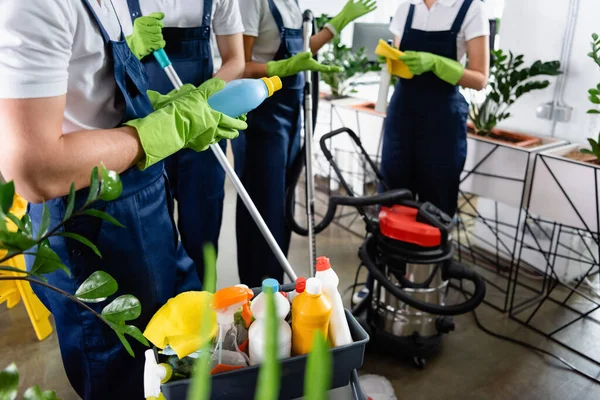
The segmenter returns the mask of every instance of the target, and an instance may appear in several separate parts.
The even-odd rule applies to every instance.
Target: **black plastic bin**
[[[346,316],[355,343],[331,349],[333,360],[332,389],[348,386],[353,378],[353,386],[357,386],[355,370],[362,366],[366,344],[369,340],[369,336],[347,309]],[[235,371],[214,375],[212,381],[211,399],[226,400],[253,400],[258,379],[259,366],[252,366]],[[307,355],[303,355],[282,360],[280,399],[286,400],[295,399],[303,396],[304,383]],[[162,392],[168,400],[186,400],[190,380],[182,380],[162,385]],[[361,400],[364,396],[359,394],[354,396]]]

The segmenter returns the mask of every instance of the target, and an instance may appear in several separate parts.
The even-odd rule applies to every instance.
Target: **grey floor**
[[[364,366],[360,372],[386,376],[391,381],[399,399],[415,400],[488,399],[534,399],[587,400],[600,399],[600,387],[562,368],[558,364],[528,350],[490,337],[477,328],[471,315],[457,317],[457,330],[447,337],[440,353],[429,361],[424,370],[418,370],[408,363],[389,357],[367,353]],[[22,386],[38,384],[44,388],[56,390],[61,398],[68,400],[77,398],[68,384],[62,367],[55,334],[41,343],[36,340],[22,305],[8,311],[3,304],[0,308],[0,367],[15,361],[24,377]],[[318,237],[318,253],[329,257],[341,278],[341,287],[346,287],[352,283],[358,262],[357,250],[362,240],[333,225]],[[484,304],[478,311],[481,321],[492,330],[525,340],[553,351],[596,376],[600,373],[600,368],[548,341]],[[221,236],[218,283],[221,287],[237,283],[234,229],[234,195],[228,186],[224,224]],[[307,275],[307,240],[294,235],[289,258],[299,275]],[[584,325],[576,334],[597,350],[600,345],[600,333]],[[547,319],[556,318],[557,311],[548,310]],[[490,299],[494,300],[495,293],[490,292]]]

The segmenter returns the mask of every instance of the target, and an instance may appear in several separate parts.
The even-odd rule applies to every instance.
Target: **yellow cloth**
[[[202,345],[213,338],[217,333],[216,314],[211,306],[213,294],[206,292],[185,292],[171,299],[156,312],[144,331],[144,336],[157,347],[163,349],[168,345],[174,350],[179,358],[183,358],[199,350]],[[211,328],[206,330],[207,334],[201,337],[201,324],[205,312],[210,313]]]
[[[9,309],[13,308],[22,298],[38,340],[43,340],[52,333],[52,326],[49,320],[49,312],[34,293],[29,282],[18,280],[8,280],[4,281],[0,281],[0,304],[6,302]],[[15,194],[10,212],[20,219],[25,215],[27,206],[26,200]],[[3,263],[4,265],[19,269],[26,270],[25,261],[23,255],[18,255]],[[25,275],[13,272],[0,272],[0,276],[16,277]],[[17,226],[11,221],[6,219],[8,231],[17,231]],[[6,256],[6,251],[0,249],[0,259]]]
[[[387,59],[387,63],[388,71],[393,75],[398,76],[405,79],[410,79],[414,77],[405,63],[398,59],[401,56],[405,54],[401,51],[387,44],[384,40],[380,40],[375,52],[377,55],[385,57]]]

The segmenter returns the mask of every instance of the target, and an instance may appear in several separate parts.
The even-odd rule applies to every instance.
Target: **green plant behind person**
[[[148,347],[148,342],[138,328],[126,323],[138,318],[141,313],[141,304],[137,298],[128,294],[119,296],[108,304],[99,313],[85,303],[94,304],[104,302],[118,291],[118,284],[112,276],[102,271],[95,271],[71,294],[49,284],[44,275],[56,272],[70,275],[68,268],[61,262],[60,257],[50,248],[49,238],[62,236],[79,242],[90,248],[95,254],[101,257],[99,249],[85,237],[71,232],[65,232],[60,229],[74,218],[85,215],[102,219],[107,222],[123,228],[123,225],[107,213],[89,207],[99,200],[112,201],[119,197],[122,191],[122,184],[117,172],[107,170],[102,164],[100,172],[100,181],[98,168],[93,169],[90,180],[89,195],[84,205],[78,210],[74,210],[75,198],[75,184],[71,185],[63,220],[56,227],[50,227],[50,212],[44,203],[39,229],[34,234],[30,217],[27,213],[20,219],[10,212],[15,196],[14,182],[0,183],[0,249],[6,254],[0,258],[0,281],[26,281],[34,285],[39,285],[56,292],[83,307],[101,320],[114,331],[130,355],[135,356],[126,336],[130,336]],[[0,372],[0,400],[14,400],[17,395],[19,376],[16,365],[12,364]],[[27,400],[57,400],[56,393],[48,391],[43,392],[37,385],[25,391],[23,398]],[[36,258],[29,272],[5,264],[14,258],[23,255],[32,255]],[[16,230],[9,230],[6,221],[9,220],[16,226]]]
[[[355,53],[351,48],[343,44],[339,36],[333,39],[330,43],[324,46],[324,50],[320,53],[321,58],[320,62],[325,65],[337,66],[343,68],[343,72],[322,73],[321,78],[326,84],[330,86],[334,97],[342,97],[356,91],[351,88],[352,79],[368,72],[375,72],[381,70],[381,65],[377,63],[371,63],[365,53],[364,47]],[[317,26],[319,30],[323,29],[331,17],[323,13],[317,20]]]
[[[596,65],[600,68],[600,39],[599,34],[593,33],[591,43],[592,51],[588,53],[588,56],[593,59]],[[598,139],[588,138],[588,141],[591,147],[591,150],[587,149],[580,149],[581,153],[594,155],[598,159],[600,159],[600,133]],[[600,105],[600,83],[594,88],[589,89],[589,99],[592,104],[596,106]],[[600,110],[594,108],[587,111],[588,114],[600,114]]]
[[[547,80],[533,79],[542,76],[556,76],[561,74],[559,61],[543,62],[539,60],[534,62],[530,67],[523,67],[524,62],[523,55],[514,56],[512,52],[507,55],[501,50],[492,51],[494,61],[491,67],[489,83],[485,100],[479,105],[475,100],[470,103],[469,116],[475,127],[475,133],[481,135],[488,135],[498,123],[510,117],[509,108],[522,96],[530,92],[547,88],[551,83]]]

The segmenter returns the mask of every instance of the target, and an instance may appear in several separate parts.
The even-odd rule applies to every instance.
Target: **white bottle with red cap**
[[[325,257],[318,257],[316,265],[316,273],[315,277],[321,281],[324,292],[330,300],[332,304],[332,311],[330,320],[329,337],[334,347],[337,347],[353,343],[353,341],[346,317],[341,296],[338,290],[339,280],[338,276],[331,267],[329,259]]]

